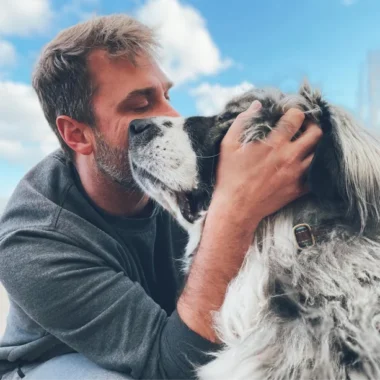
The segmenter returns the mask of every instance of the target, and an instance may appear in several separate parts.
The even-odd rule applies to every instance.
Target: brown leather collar
[[[331,231],[331,225],[330,228],[324,225],[318,226],[311,226],[306,223],[302,223],[294,226],[293,229],[294,236],[296,241],[297,247],[301,250],[315,246],[318,243],[323,240],[326,235],[328,231]]]

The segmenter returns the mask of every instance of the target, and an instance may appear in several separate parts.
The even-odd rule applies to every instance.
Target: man
[[[212,359],[203,353],[215,351],[220,345],[212,326],[212,313],[220,308],[229,282],[237,273],[260,220],[307,192],[301,180],[312,159],[312,153],[321,135],[320,128],[311,124],[296,142],[291,140],[302,124],[305,116],[298,110],[289,110],[272,133],[270,144],[254,143],[244,149],[240,148],[239,137],[245,121],[262,106],[257,102],[239,116],[222,142],[215,193],[208,214],[200,247],[185,284],[177,264],[187,237],[166,212],[157,209],[133,182],[128,164],[128,125],[134,119],[161,115],[178,116],[169,101],[170,83],[154,60],[155,40],[151,30],[127,16],[119,15],[97,18],[61,32],[43,51],[33,77],[33,83],[48,121],[63,148],[44,159],[23,178],[11,198],[0,223],[0,278],[9,295],[11,306],[7,329],[0,348],[0,374],[7,380],[26,376],[26,380],[61,379],[194,378],[193,367]]]

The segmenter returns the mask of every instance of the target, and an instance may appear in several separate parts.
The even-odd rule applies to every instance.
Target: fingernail
[[[251,111],[258,111],[260,108],[261,110],[262,104],[257,100],[255,100],[251,105],[249,108]]]

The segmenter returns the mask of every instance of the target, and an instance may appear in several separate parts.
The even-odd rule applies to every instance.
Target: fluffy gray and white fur
[[[307,174],[310,193],[263,220],[256,232],[239,273],[230,284],[222,307],[214,316],[215,328],[223,346],[210,363],[196,370],[199,379],[210,380],[230,379],[241,380],[319,380],[380,379],[380,211],[380,143],[341,108],[331,105],[307,85],[303,85],[298,94],[287,95],[275,90],[253,90],[229,102],[223,112],[212,117],[171,118],[161,117],[134,121],[130,129],[130,163],[135,179],[147,193],[171,213],[189,233],[189,240],[184,257],[184,271],[189,271],[201,237],[203,225],[214,187],[216,167],[221,140],[238,114],[247,109],[256,98],[264,105],[261,110],[247,125],[241,141],[245,144],[256,139],[264,139],[287,110],[294,107],[305,111],[306,121],[315,121],[324,131]],[[323,227],[326,231],[314,246],[300,250],[294,237],[293,226],[304,222],[316,228]]]

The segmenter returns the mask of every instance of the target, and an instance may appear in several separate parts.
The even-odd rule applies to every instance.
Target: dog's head
[[[185,228],[190,226],[207,211],[213,191],[220,144],[224,136],[238,114],[246,110],[255,99],[259,100],[263,106],[259,113],[247,124],[241,143],[264,138],[276,125],[282,115],[289,109],[295,107],[305,112],[306,121],[312,120],[320,125],[324,133],[318,145],[306,179],[311,191],[310,196],[315,198],[320,207],[333,208],[352,225],[356,223],[362,230],[370,222],[378,223],[380,219],[380,204],[379,200],[380,182],[380,144],[359,126],[342,110],[327,103],[318,92],[313,91],[305,84],[296,95],[287,95],[275,90],[253,90],[229,102],[220,114],[210,117],[158,117],[133,121],[130,126],[129,135],[130,144],[129,149],[130,162],[134,178],[143,190],[174,215]]]
[[[175,216],[185,228],[197,220],[208,207],[213,192],[216,167],[218,161],[219,147],[222,139],[237,115],[250,105],[248,100],[237,109],[232,110],[228,108],[221,114],[211,117],[191,117],[187,118],[175,117],[158,117],[136,120],[130,124],[129,135],[129,150],[130,164],[134,178],[144,191]]]

